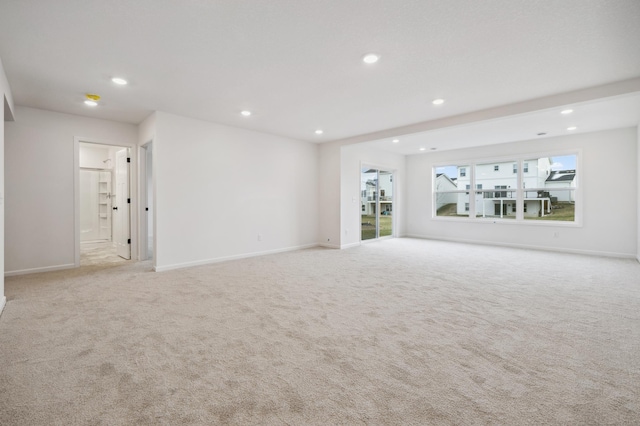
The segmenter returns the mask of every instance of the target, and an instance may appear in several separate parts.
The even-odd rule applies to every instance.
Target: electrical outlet
[[[559,238],[560,234],[559,231],[554,231],[553,234],[553,238]]]
[[[262,241],[262,235],[260,234],[257,235],[257,240],[260,241]]]

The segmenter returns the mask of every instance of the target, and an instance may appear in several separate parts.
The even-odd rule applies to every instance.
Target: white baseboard
[[[321,247],[333,249],[339,249],[342,247],[339,245],[335,244],[319,243],[318,246]]]
[[[11,276],[28,274],[35,273],[48,272],[61,270],[74,268],[77,266],[74,264],[65,264],[63,265],[59,265],[47,267],[43,267],[27,269],[10,271],[5,271],[5,276]]]
[[[261,256],[273,254],[293,251],[311,248],[320,246],[316,243],[311,244],[289,247],[259,252],[255,252],[242,254],[202,260],[161,266],[155,266],[154,269],[157,272],[162,272],[171,270],[216,263]]]
[[[345,249],[353,247],[359,246],[363,243],[359,242],[353,242],[355,243],[344,244],[339,247],[341,249]]]
[[[626,253],[588,250],[540,246],[523,244],[507,243],[493,242],[442,237],[411,234],[406,236],[409,238],[425,239],[443,241],[455,242],[480,245],[504,247],[542,251],[567,253],[596,256],[632,259],[636,257],[635,255]]]
[[[6,304],[6,296],[2,296],[0,299],[0,315],[1,315]]]

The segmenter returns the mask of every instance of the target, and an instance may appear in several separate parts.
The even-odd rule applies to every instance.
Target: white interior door
[[[131,259],[130,236],[130,225],[129,221],[130,215],[129,173],[129,149],[123,149],[116,152],[115,179],[116,188],[115,201],[113,208],[114,240],[118,256],[128,259]]]

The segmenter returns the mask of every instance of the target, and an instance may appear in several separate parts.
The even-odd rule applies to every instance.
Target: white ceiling
[[[184,0],[19,0],[0,0],[0,53],[16,104],[137,124],[156,110],[309,141],[326,142],[446,118],[572,91],[640,77],[640,1],[636,0],[446,0]],[[503,128],[498,119],[485,124],[496,137],[487,137],[487,143],[508,138],[515,125],[527,125],[527,132],[558,131],[565,123],[544,125],[522,117]],[[102,95],[101,105],[92,110],[81,103],[88,92]],[[466,129],[458,129],[437,143],[439,149],[461,138]],[[379,62],[369,66],[360,60],[369,51],[382,55]],[[116,87],[109,78],[119,75],[131,81],[126,87]],[[435,97],[447,100],[441,107],[430,104]],[[254,114],[244,118],[238,113],[247,108]],[[313,133],[318,127],[326,132],[319,137]],[[418,143],[430,144],[428,136]],[[553,120],[554,110],[545,111]]]

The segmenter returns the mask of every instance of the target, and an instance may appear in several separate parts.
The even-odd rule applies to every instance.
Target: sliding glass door
[[[393,206],[393,172],[366,167],[361,170],[361,241],[387,236],[393,235],[393,222],[392,218]]]

